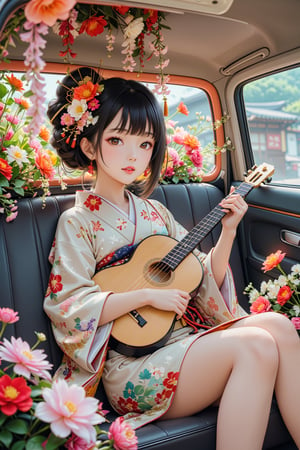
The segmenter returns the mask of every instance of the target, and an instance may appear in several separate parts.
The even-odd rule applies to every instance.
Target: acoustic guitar
[[[101,269],[93,278],[94,282],[100,286],[103,291],[123,292],[145,288],[170,289],[181,289],[191,294],[197,292],[201,284],[203,276],[203,269],[200,261],[192,252],[195,248],[220,221],[226,214],[218,204],[210,213],[206,216],[180,241],[164,235],[152,235],[141,241],[131,257],[126,263],[119,265]],[[112,347],[124,355],[138,357],[152,352],[164,345],[172,333],[176,319],[176,314],[172,311],[160,310],[150,306],[145,306],[135,310],[131,311],[115,320],[113,326],[111,334]],[[255,187],[257,187],[274,173],[274,167],[265,163],[249,171],[244,181],[236,188],[235,193],[240,194],[243,198]]]

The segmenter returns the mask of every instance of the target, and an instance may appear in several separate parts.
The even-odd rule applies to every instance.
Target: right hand
[[[191,297],[189,293],[178,289],[146,289],[147,303],[155,308],[168,311],[174,311],[177,315],[177,319],[180,319],[185,312]]]

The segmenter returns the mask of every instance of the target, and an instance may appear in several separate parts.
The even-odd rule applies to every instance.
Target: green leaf
[[[7,94],[8,90],[3,84],[0,84],[0,97],[1,99]]]
[[[1,173],[0,175],[0,186],[5,187],[9,187],[9,182]]]
[[[20,441],[16,442],[12,445],[11,450],[21,450],[25,449],[25,444],[26,444],[25,440]]]
[[[6,430],[2,430],[0,433],[0,442],[2,442],[5,446],[6,448],[10,448],[11,442],[12,444],[13,437],[12,433]]]
[[[7,418],[7,416],[2,413],[0,415],[0,426],[3,425]]]
[[[51,434],[48,440],[45,448],[47,449],[45,450],[56,450],[62,446],[67,440],[68,439],[63,439],[56,436],[51,433]]]
[[[14,183],[15,187],[18,187],[16,188],[22,187],[25,183],[25,181],[21,179],[16,179]]]
[[[14,189],[15,193],[21,196],[24,196],[24,189],[20,187],[14,187]]]
[[[6,425],[6,429],[16,434],[21,434],[19,435],[26,434],[27,430],[27,426],[26,422],[20,419],[10,420]]]
[[[28,450],[44,450],[44,447],[41,445],[46,441],[44,440],[48,439],[43,436],[35,436],[32,438],[30,438],[26,444],[25,449]]]
[[[144,392],[144,387],[140,385],[136,385],[138,386],[135,386],[134,391],[134,393],[138,396],[143,394]]]

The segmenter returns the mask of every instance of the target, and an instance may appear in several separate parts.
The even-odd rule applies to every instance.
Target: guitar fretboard
[[[187,255],[192,252],[195,248],[214,228],[226,214],[218,204],[209,214],[194,227],[192,229],[160,262],[174,271]],[[244,181],[236,188],[235,193],[240,194],[244,198],[253,189],[253,185]]]

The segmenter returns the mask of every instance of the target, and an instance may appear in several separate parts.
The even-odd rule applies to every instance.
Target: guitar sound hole
[[[151,263],[148,267],[146,276],[148,280],[149,281],[156,284],[167,284],[171,281],[172,273],[172,272],[169,266],[159,261],[160,262]]]

